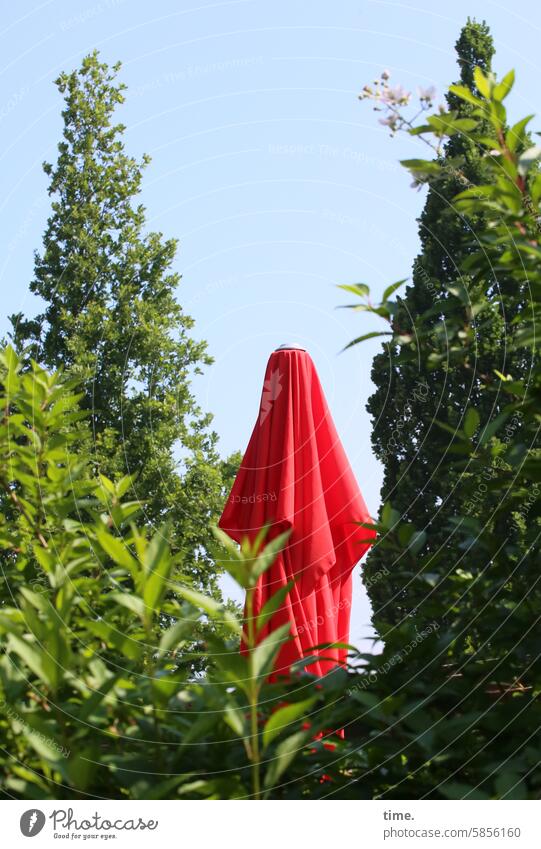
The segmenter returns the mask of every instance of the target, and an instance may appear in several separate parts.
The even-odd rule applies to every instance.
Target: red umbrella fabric
[[[292,639],[283,646],[275,666],[275,675],[288,673],[290,664],[311,653],[311,647],[324,642],[348,642],[352,591],[352,570],[369,547],[376,533],[355,523],[372,521],[334,426],[313,361],[304,349],[284,347],[269,356],[258,415],[247,449],[219,524],[230,537],[238,542],[246,535],[251,541],[265,524],[270,524],[269,539],[287,529],[293,529],[287,545],[270,569],[260,577],[255,596],[255,616],[274,592],[296,577],[296,583],[260,638],[288,621],[291,625]],[[346,658],[347,649],[333,649],[316,652],[326,657],[308,668],[313,674],[322,675]]]

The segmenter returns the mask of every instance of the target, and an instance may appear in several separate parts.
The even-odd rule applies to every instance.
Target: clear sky
[[[52,82],[61,70],[73,70],[85,54],[98,47],[105,62],[123,61],[122,78],[130,88],[118,118],[127,124],[126,149],[134,155],[150,152],[153,160],[145,175],[143,197],[150,227],[181,240],[176,266],[183,276],[178,295],[185,309],[196,319],[195,336],[207,339],[216,363],[194,385],[200,405],[213,412],[223,454],[245,447],[255,419],[267,357],[282,342],[298,341],[308,348],[316,364],[336,423],[371,513],[377,513],[382,472],[370,449],[370,419],[364,408],[371,390],[370,365],[377,342],[339,353],[353,336],[378,328],[375,320],[335,308],[348,300],[334,286],[339,283],[366,281],[376,294],[387,284],[408,275],[418,247],[416,218],[422,207],[424,194],[411,191],[409,178],[396,160],[422,155],[420,141],[403,137],[391,140],[369,105],[356,100],[361,88],[386,68],[407,90],[434,85],[440,94],[457,76],[453,45],[468,15],[488,20],[496,43],[495,67],[501,73],[515,66],[518,76],[512,111],[517,118],[538,110],[539,51],[541,13],[537,2],[458,0],[445,4],[420,0],[409,3],[362,0],[232,0],[228,2],[117,0],[22,0],[2,4],[0,116],[1,139],[0,268],[2,299],[0,334],[7,329],[6,315],[21,310],[31,316],[39,307],[26,291],[50,206],[41,162],[54,161],[61,130],[61,98]],[[368,648],[370,612],[357,569],[351,640]]]

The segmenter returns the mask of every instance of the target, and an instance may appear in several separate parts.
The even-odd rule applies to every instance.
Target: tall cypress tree
[[[158,232],[145,233],[145,209],[138,200],[143,171],[150,161],[145,155],[140,162],[126,153],[123,141],[124,125],[114,122],[114,112],[123,102],[125,85],[117,81],[120,63],[110,67],[94,53],[86,57],[78,70],[60,75],[55,84],[64,97],[63,136],[56,165],[44,163],[53,204],[43,240],[43,251],[35,255],[35,274],[29,288],[45,302],[42,313],[32,320],[12,315],[13,336],[19,348],[25,345],[39,362],[51,370],[62,367],[81,378],[84,390],[83,406],[91,413],[95,466],[108,477],[134,474],[134,496],[142,500],[148,521],[158,525],[167,517],[172,523],[172,543],[185,554],[185,567],[204,588],[217,591],[213,566],[208,557],[209,523],[217,517],[234,465],[219,461],[215,433],[209,428],[211,417],[198,409],[190,388],[190,377],[211,362],[204,342],[194,341],[189,334],[193,322],[175,298],[180,276],[171,270],[177,249],[176,239],[166,239]]]
[[[474,406],[484,421],[494,418],[498,411],[494,406],[494,398],[483,392],[480,375],[493,374],[494,367],[504,372],[511,366],[503,343],[506,327],[513,317],[513,309],[494,309],[505,283],[502,279],[487,299],[487,314],[478,316],[480,330],[476,338],[476,358],[468,363],[453,360],[453,351],[449,350],[449,361],[434,368],[413,358],[407,362],[398,358],[398,348],[387,345],[373,361],[372,379],[376,387],[366,406],[374,421],[372,441],[375,454],[384,464],[382,502],[390,501],[404,521],[411,522],[423,536],[425,554],[440,552],[449,544],[450,518],[469,511],[462,509],[471,496],[465,479],[458,470],[446,470],[448,446],[452,438],[446,428],[462,427],[466,406]],[[450,204],[451,199],[468,184],[482,184],[485,166],[477,145],[460,133],[448,139],[440,158],[444,167],[443,178],[430,184],[424,208],[419,221],[421,252],[414,261],[412,281],[399,301],[395,324],[408,332],[419,315],[433,314],[434,333],[444,332],[446,286],[456,281],[458,264],[466,255],[476,223],[467,223]],[[395,563],[389,563],[389,552],[375,546],[368,556],[364,572],[373,611],[373,623],[380,633],[409,616],[417,607],[421,608],[427,584],[417,581],[401,554]],[[494,48],[487,25],[469,19],[455,45],[460,69],[460,83],[477,94],[472,70],[479,65],[485,73],[490,71]],[[461,118],[469,117],[473,107],[450,92],[447,96],[448,106]],[[466,293],[482,285],[462,277]]]

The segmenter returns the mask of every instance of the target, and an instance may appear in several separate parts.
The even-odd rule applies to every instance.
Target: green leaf
[[[440,790],[443,796],[448,799],[458,800],[460,799],[475,800],[473,799],[485,800],[489,798],[486,794],[469,785],[457,782],[448,782],[440,785]]]
[[[98,527],[96,530],[96,536],[100,545],[105,552],[116,564],[126,568],[135,580],[139,572],[139,567],[137,561],[130,553],[126,544],[122,539],[115,537],[110,534],[103,528]]]
[[[535,115],[531,114],[522,119],[516,123],[507,131],[506,138],[506,142],[509,149],[514,152],[522,143],[525,137],[526,127]]]
[[[407,132],[412,136],[421,135],[427,133],[432,133],[432,128],[429,123],[424,125],[420,125],[416,127],[409,128]]]
[[[276,657],[282,645],[286,640],[289,634],[291,626],[288,622],[273,631],[261,641],[253,651],[250,656],[251,664],[251,672],[254,678],[259,678],[263,677],[271,672]]]
[[[394,527],[395,527],[400,519],[400,513],[392,507],[391,502],[386,502],[383,507],[381,514],[381,523],[385,529],[389,530]]]
[[[108,478],[104,475],[100,473],[99,479],[103,487],[107,492],[113,496],[116,494],[114,483]]]
[[[370,289],[366,284],[360,283],[354,284],[340,284],[336,287],[338,288],[361,297],[368,297],[370,293]]]
[[[279,553],[285,545],[291,533],[291,528],[281,533],[268,543],[265,547],[258,555],[250,571],[251,580],[249,585],[255,586],[259,577],[267,571],[274,562]]]
[[[170,552],[167,538],[168,526],[166,525],[155,533],[146,550],[144,560],[144,566],[146,577],[143,592],[143,600],[148,609],[147,614],[151,611],[158,612],[163,597],[167,588],[167,582],[174,564],[174,560]]]
[[[283,602],[294,585],[295,581],[290,581],[284,586],[279,588],[264,605],[256,619],[256,628],[258,631],[264,627]]]
[[[316,700],[315,696],[302,701],[293,703],[277,709],[270,717],[264,726],[262,739],[263,741],[263,748],[266,749],[270,743],[300,717],[305,717]]]
[[[351,310],[357,312],[363,312],[370,311],[371,307],[368,303],[354,303],[352,304],[340,304],[336,306],[336,309],[346,309]]]
[[[495,788],[500,799],[529,799],[528,790],[525,783],[518,774],[511,772],[502,772],[497,777],[495,781]]]
[[[458,206],[461,202],[468,201],[478,202],[480,197],[491,197],[494,195],[495,189],[491,184],[486,186],[477,186],[466,189],[453,197],[453,204]]]
[[[273,758],[266,772],[264,780],[264,787],[268,792],[276,785],[283,773],[301,751],[312,736],[309,731],[302,731],[294,734],[287,738],[279,744],[273,754]]]
[[[456,118],[454,113],[446,113],[448,114],[433,116],[428,119],[435,133],[439,135],[446,135],[451,136],[460,133],[467,133],[476,128],[478,123],[474,118]],[[440,165],[437,169],[441,169]]]
[[[33,547],[34,554],[40,565],[47,574],[53,573],[55,562],[55,557],[51,551],[45,549],[40,545],[35,544]]]
[[[423,530],[418,530],[413,533],[406,548],[415,556],[421,550],[425,543],[427,539],[427,533]]]
[[[212,526],[211,529],[213,534],[230,555],[233,560],[242,560],[241,555],[239,551],[237,543],[232,540],[222,529],[216,526]]]
[[[478,123],[475,119],[469,118],[458,118],[450,123],[449,127],[458,132],[464,133],[468,133],[473,130],[477,127]]]
[[[40,757],[52,764],[58,769],[62,767],[65,762],[62,753],[62,747],[60,743],[55,740],[52,729],[43,724],[41,729],[33,729],[27,722],[23,722],[21,729],[22,734]]]
[[[485,75],[480,67],[476,66],[473,73],[475,85],[480,93],[484,98],[489,99],[491,94],[491,89],[489,79]]]
[[[401,165],[411,171],[416,173],[419,172],[428,174],[433,173],[437,173],[441,170],[439,164],[433,160],[413,159],[408,159],[406,160],[400,160]]]
[[[219,672],[221,685],[226,682],[241,690],[250,698],[251,684],[248,659],[246,655],[241,655],[236,648],[229,651],[223,641],[211,637],[207,640],[209,648],[212,652],[213,660]]]
[[[480,420],[480,416],[476,409],[470,407],[467,411],[464,420],[464,431],[467,437],[471,438],[477,430],[479,426]]]
[[[503,101],[514,85],[515,75],[513,68],[504,76],[500,83],[495,85],[493,91],[493,97],[499,101]]]
[[[110,600],[134,613],[144,622],[146,609],[143,600],[139,597],[127,592],[112,592],[107,595],[107,599]]]
[[[238,737],[245,738],[249,735],[249,730],[245,714],[236,706],[227,703],[224,710],[224,720]]]
[[[142,653],[142,648],[140,644],[111,625],[103,620],[91,620],[86,623],[87,629],[97,636],[110,647],[114,648],[121,652],[124,656],[131,660],[140,660]]]
[[[160,654],[167,653],[174,647],[178,647],[179,643],[183,643],[185,639],[193,635],[193,630],[196,622],[200,615],[194,611],[194,615],[189,618],[181,619],[174,624],[164,632],[159,644],[159,650]]]
[[[509,417],[510,413],[506,411],[503,411],[494,419],[485,426],[482,430],[479,437],[479,445],[482,446],[486,444],[498,430],[501,426]]]
[[[49,599],[41,592],[38,593],[33,591],[26,587],[21,587],[20,592],[36,609],[42,613],[55,616],[56,612]]]
[[[375,338],[381,336],[390,336],[394,335],[388,331],[381,332],[375,331],[363,335],[356,338],[346,345],[342,350],[343,352],[356,345],[371,338]]]
[[[441,136],[446,135],[451,136],[457,133],[463,133],[468,132],[476,128],[478,122],[472,118],[458,118],[456,112],[450,112],[446,113],[429,116],[428,121],[436,135]],[[437,163],[433,163],[439,172],[442,166]]]
[[[180,595],[187,601],[195,607],[202,610],[212,620],[225,625],[233,632],[240,634],[242,630],[241,624],[222,604],[203,594],[186,586],[177,584],[175,587],[175,592]]]
[[[78,721],[83,722],[87,720],[93,714],[106,698],[119,679],[121,675],[110,675],[107,679],[99,684],[99,688],[83,701],[78,711],[77,716]]]
[[[405,283],[407,282],[407,277],[392,284],[385,289],[383,293],[382,300],[385,303],[392,294]]]
[[[188,730],[184,735],[182,741],[183,745],[188,745],[199,742],[203,738],[210,732],[214,730],[216,723],[216,718],[211,711],[209,713],[200,715],[190,726]]]
[[[8,651],[14,651],[26,664],[33,673],[45,684],[54,690],[57,686],[60,671],[53,658],[49,657],[43,649],[36,645],[33,646],[14,632],[10,632],[8,639]]]
[[[453,93],[462,99],[477,106],[482,107],[484,102],[477,97],[473,93],[467,86],[459,85],[452,85],[448,88],[450,92]]]
[[[7,374],[3,378],[4,390],[9,400],[18,391],[20,383],[18,374],[20,370],[20,364],[17,355],[11,345],[8,345],[3,352],[3,357],[7,370]]]
[[[125,475],[117,482],[116,487],[116,493],[118,498],[122,498],[135,481],[136,475]]]
[[[161,707],[165,707],[178,690],[181,689],[185,682],[185,676],[182,674],[174,674],[168,671],[158,671],[151,680],[151,685],[153,697]]]

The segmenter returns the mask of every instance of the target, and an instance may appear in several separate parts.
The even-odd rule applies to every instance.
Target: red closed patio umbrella
[[[270,525],[268,539],[291,528],[288,543],[269,570],[260,577],[254,599],[255,616],[275,591],[295,578],[293,587],[260,638],[284,623],[290,623],[292,638],[283,645],[275,665],[275,675],[287,674],[292,663],[309,654],[312,647],[320,643],[348,642],[352,591],[352,570],[371,544],[375,532],[356,523],[372,521],[334,426],[313,361],[305,350],[297,346],[282,346],[270,356],[267,366],[258,416],[243,460],[219,523],[220,527],[238,543],[246,536],[252,541],[264,525]],[[346,659],[347,649],[336,648],[315,652],[322,658],[309,668],[313,674],[322,675]]]

